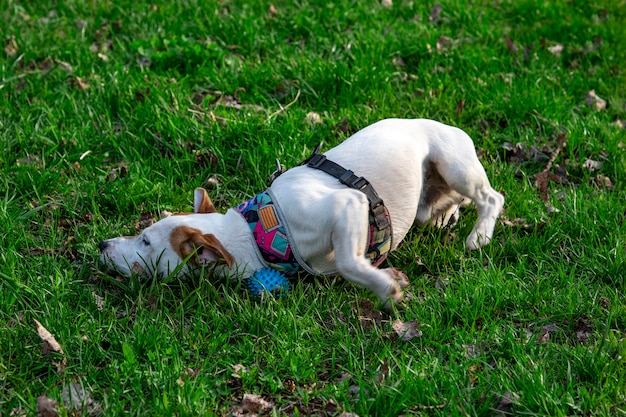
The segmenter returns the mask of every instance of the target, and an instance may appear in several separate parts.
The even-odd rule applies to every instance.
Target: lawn
[[[483,415],[610,416],[626,414],[626,243],[626,46],[626,6],[623,0],[577,1],[339,1],[82,1],[35,2],[8,0],[0,2],[0,292],[0,415],[134,415],[213,415],[448,416]],[[373,295],[338,278],[299,277],[286,297],[256,299],[237,280],[219,281],[205,275],[192,280],[124,278],[107,273],[98,263],[98,243],[105,238],[135,234],[168,212],[191,211],[193,188],[204,185],[221,212],[263,190],[278,158],[287,168],[299,164],[320,141],[327,150],[364,126],[386,117],[431,118],[460,127],[471,135],[493,186],[507,197],[492,243],[478,252],[465,251],[464,240],[477,217],[474,208],[466,208],[458,225],[448,230],[415,229],[385,263],[405,271],[411,280],[405,311],[384,314]],[[402,325],[412,328],[411,335],[395,331]]]

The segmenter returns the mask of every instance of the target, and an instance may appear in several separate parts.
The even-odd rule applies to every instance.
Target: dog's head
[[[220,216],[206,193],[204,189],[196,189],[194,195],[194,213],[187,215],[175,215],[162,219],[144,230],[139,236],[113,238],[101,242],[99,246],[100,252],[100,258],[108,267],[128,276],[133,273],[148,276],[156,274],[166,276],[175,271],[180,275],[188,272],[190,268],[208,266],[218,262],[225,262],[230,268],[234,261],[233,256],[228,252],[214,235],[206,231],[211,226],[210,216]],[[197,226],[202,225],[202,230]]]

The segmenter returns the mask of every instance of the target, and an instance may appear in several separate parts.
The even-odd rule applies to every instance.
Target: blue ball
[[[248,278],[246,283],[249,291],[255,296],[260,296],[265,291],[270,293],[282,295],[290,291],[290,283],[284,274],[272,268],[266,267],[255,272],[252,276]]]

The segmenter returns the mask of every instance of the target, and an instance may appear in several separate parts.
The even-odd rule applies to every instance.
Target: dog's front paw
[[[393,280],[393,284],[390,288],[389,295],[384,305],[385,310],[391,312],[395,309],[405,309],[404,300],[404,293],[403,289],[409,287],[409,281],[406,275],[402,272],[395,268],[388,268],[384,270]]]
[[[398,284],[401,289],[407,288],[410,284],[407,276],[401,271],[395,268],[387,268],[386,270],[391,276]]]

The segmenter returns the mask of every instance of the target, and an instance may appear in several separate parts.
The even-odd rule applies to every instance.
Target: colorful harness
[[[267,265],[287,275],[293,275],[303,269],[312,274],[317,274],[299,255],[295,246],[290,240],[288,227],[280,209],[272,195],[270,188],[234,208],[243,216],[249,226],[261,255]],[[364,178],[354,176],[352,171],[346,170],[321,155],[315,154],[303,163],[313,168],[320,169],[334,176],[349,187],[357,189],[363,192],[367,195],[370,207],[369,220],[369,237],[367,246],[366,257],[374,266],[380,265],[386,258],[391,248],[392,242],[392,232],[390,216],[382,201],[377,195],[372,186]]]

